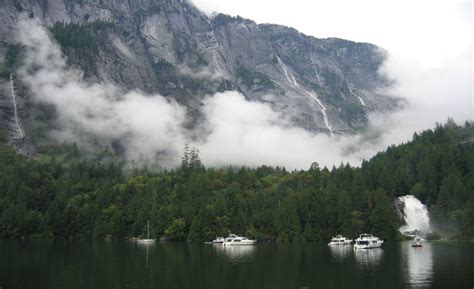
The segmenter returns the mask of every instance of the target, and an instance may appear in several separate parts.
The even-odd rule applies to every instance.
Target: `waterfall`
[[[411,232],[416,230],[421,231],[426,233],[431,231],[430,227],[430,223],[429,214],[426,206],[423,204],[416,198],[412,195],[407,195],[398,198],[398,201],[403,204],[403,217],[406,224],[399,228],[399,231],[403,233],[406,232]]]
[[[290,85],[291,84],[297,86],[295,79],[293,77],[293,81],[296,83],[293,83],[291,79],[285,64],[281,61],[281,60],[277,55],[277,59],[279,63],[279,64],[282,68],[286,77],[286,78]]]
[[[25,136],[24,132],[20,124],[17,107],[15,91],[14,86],[13,78],[12,74],[10,74],[10,78],[11,90],[12,100],[14,111],[14,117],[17,130],[17,139],[23,139]]]
[[[353,92],[352,87],[350,83],[347,83],[348,85],[349,92],[354,96],[356,96],[359,100],[359,101],[363,107],[366,107],[366,105],[362,98],[358,95],[357,95]]]
[[[314,100],[316,101],[321,108],[321,113],[323,114],[323,118],[330,135],[334,134],[333,133],[333,129],[330,125],[328,116],[326,112],[327,108],[320,100],[317,95],[314,94],[304,89],[304,92]],[[277,56],[276,57],[278,62],[281,67],[282,68],[286,78],[290,85],[292,85],[297,88],[299,88],[299,85],[296,80],[292,72],[288,70],[286,66],[281,59]],[[316,73],[318,72],[315,69]]]
[[[324,121],[326,126],[329,131],[330,135],[334,134],[333,133],[333,130],[331,126],[330,125],[328,116],[326,112],[327,108],[327,107],[323,105],[323,104],[317,96],[318,95],[316,95],[305,90],[305,91],[307,94],[309,96],[318,103],[318,104],[321,108],[321,113],[322,111]]]

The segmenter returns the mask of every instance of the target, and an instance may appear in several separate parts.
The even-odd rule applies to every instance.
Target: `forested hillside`
[[[171,171],[154,172],[146,169],[126,169],[108,149],[93,155],[82,152],[74,145],[46,146],[35,156],[19,155],[6,145],[4,136],[0,145],[0,238],[124,238],[142,235],[148,219],[154,236],[175,240],[202,241],[232,232],[265,240],[290,241],[311,241],[326,240],[339,232],[354,238],[359,232],[370,232],[386,240],[397,239],[400,222],[393,205],[395,197],[411,193],[428,205],[436,230],[451,238],[470,239],[474,237],[474,127],[471,122],[459,127],[451,121],[446,124],[414,135],[412,142],[389,148],[362,164],[360,169],[345,164],[333,169],[321,168],[315,163],[306,171],[289,172],[282,168],[263,167],[255,168],[206,168],[201,162],[197,150],[186,147],[181,167]]]

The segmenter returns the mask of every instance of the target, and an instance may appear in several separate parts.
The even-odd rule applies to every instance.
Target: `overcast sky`
[[[293,27],[306,34],[321,38],[336,37],[362,42],[367,42],[379,45],[398,55],[409,56],[425,66],[437,66],[445,59],[454,57],[472,47],[472,1],[446,0],[399,0],[395,1],[375,0],[294,0],[288,1],[272,0],[192,0],[197,6],[209,14],[216,11],[232,15],[237,15],[254,20],[258,23],[274,23]]]

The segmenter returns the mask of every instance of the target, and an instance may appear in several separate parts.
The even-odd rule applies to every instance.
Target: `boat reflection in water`
[[[254,246],[229,246],[217,245],[213,245],[213,246],[217,253],[223,255],[229,260],[233,262],[242,262],[250,258],[254,255],[256,247]]]
[[[352,246],[329,246],[333,259],[339,262],[343,262],[346,258],[352,255],[353,250]]]
[[[428,287],[432,284],[433,266],[432,245],[428,242],[424,242],[422,247],[412,247],[409,241],[402,244],[403,255],[402,262],[404,262],[402,268],[406,268],[405,275],[408,283],[413,287]]]
[[[148,267],[149,251],[150,247],[154,247],[156,244],[156,242],[136,242],[137,246],[141,249],[146,250],[145,256],[146,254],[145,261],[145,268],[149,268]]]
[[[383,256],[383,249],[379,248],[375,248],[373,249],[363,249],[353,250],[355,257],[355,259],[360,268],[364,269],[368,269],[372,268],[377,267],[379,266],[382,260]]]

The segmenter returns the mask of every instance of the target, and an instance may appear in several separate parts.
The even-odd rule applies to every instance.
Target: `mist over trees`
[[[398,146],[392,146],[356,168],[346,164],[331,168],[320,168],[316,162],[306,171],[288,172],[285,168],[263,166],[256,168],[206,168],[200,159],[198,149],[185,146],[181,167],[171,171],[154,172],[145,168],[129,170],[107,149],[92,156],[83,154],[75,145],[51,145],[45,147],[31,158],[15,153],[1,136],[0,153],[0,238],[115,238],[120,239],[143,235],[149,219],[152,236],[175,241],[203,241],[232,232],[264,240],[287,242],[328,240],[331,236],[342,233],[352,238],[363,232],[369,232],[386,240],[393,240],[399,237],[398,228],[401,224],[393,205],[394,198],[411,193],[428,206],[435,229],[453,238],[474,239],[474,128],[470,122],[460,127],[450,120],[447,124],[414,135],[412,141]]]

